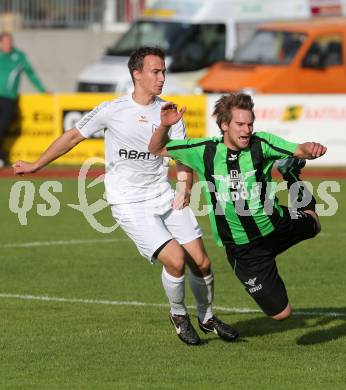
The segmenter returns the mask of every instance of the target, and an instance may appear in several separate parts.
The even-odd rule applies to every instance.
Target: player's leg
[[[288,303],[286,307],[283,311],[276,315],[272,316],[272,319],[280,321],[281,320],[288,319],[286,318],[290,317],[292,311],[290,303]]]
[[[232,341],[238,337],[238,332],[229,325],[224,323],[213,314],[212,306],[214,294],[214,276],[211,269],[211,263],[201,238],[202,233],[198,225],[197,221],[190,208],[187,207],[182,210],[173,210],[166,215],[164,220],[167,227],[171,233],[183,247],[188,255],[185,260],[190,269],[189,277],[190,287],[196,300],[199,326],[205,332],[212,332],[216,333],[225,340]]]
[[[316,234],[320,233],[321,231],[321,224],[318,216],[317,213],[311,210],[304,210],[305,213],[309,215],[315,220],[316,226]]]
[[[312,211],[297,211],[296,218],[291,218],[290,210],[286,207],[282,206],[283,210],[283,215],[281,224],[278,228],[263,239],[263,241],[268,248],[272,256],[276,256],[302,241],[313,238],[320,232],[320,228],[314,216]]]
[[[287,318],[291,315],[291,309],[285,285],[278,272],[275,259],[267,249],[266,246],[258,245],[254,247],[250,244],[246,250],[240,250],[235,247],[226,246],[226,252],[228,260],[233,269],[235,274],[243,285],[248,294],[250,295],[265,314],[275,320],[283,320]]]
[[[182,245],[188,254],[186,257],[186,261],[190,269],[189,276],[190,287],[195,298],[197,307],[198,316],[199,322],[205,322],[214,316],[212,306],[214,295],[214,276],[211,269],[211,263],[208,256],[201,238],[196,238],[186,243],[182,243]]]
[[[200,344],[200,338],[192,325],[184,303],[185,293],[185,276],[184,271],[186,255],[185,251],[176,240],[173,239],[158,248],[153,255],[156,258],[163,264],[162,275],[162,283],[170,304],[170,319],[176,331],[179,338],[184,342],[191,345],[195,345]]]
[[[185,263],[185,253],[182,247],[172,237],[159,216],[147,212],[151,206],[151,201],[136,204],[112,206],[112,213],[118,222],[120,226],[135,244],[140,254],[153,263],[157,258],[163,265],[162,274],[162,284],[170,305],[170,319],[174,326],[180,339],[189,344],[199,344],[200,340],[198,335],[192,326],[189,319],[184,301],[185,295],[185,277],[184,273]]]
[[[183,242],[182,245],[189,255],[186,260],[188,266],[191,271],[197,276],[202,278],[207,276],[212,273],[211,266],[211,262],[208,255],[203,241],[200,235],[199,237],[194,238],[187,242]]]
[[[275,256],[283,252],[289,248],[307,239],[315,237],[321,230],[317,214],[311,210],[298,210],[297,218],[291,218],[288,210],[284,207],[284,212],[286,215],[286,224],[283,224],[282,228],[269,235],[264,241],[264,247],[267,248],[271,247],[271,254]],[[287,318],[291,313],[291,307],[289,303],[283,311],[272,318],[279,320]]]
[[[277,320],[281,320],[290,316],[291,312],[291,308],[284,283],[278,273],[275,259],[277,255],[304,240],[312,238],[318,233],[318,227],[314,218],[308,213],[301,210],[297,210],[297,218],[292,218],[287,207],[283,207],[284,213],[280,225],[273,232],[266,236],[249,244],[231,248],[230,246],[226,247],[227,256],[229,261],[237,276],[244,286],[249,294],[253,298],[266,314]]]
[[[292,157],[287,159],[278,161],[277,168],[282,175],[285,181],[286,179],[291,201],[291,206],[296,210],[301,210],[308,214],[312,216],[316,222],[317,233],[321,232],[321,225],[318,216],[316,212],[316,201],[313,195],[304,183],[300,178],[301,171],[304,167],[307,162],[303,159],[299,159]],[[295,214],[293,211],[293,217]]]
[[[287,181],[288,190],[290,195],[291,203],[291,207],[296,209],[303,210],[310,210],[315,211],[316,201],[312,194],[304,183],[300,178],[301,171],[306,164],[306,160],[292,157],[286,159],[277,161],[276,166],[285,181]]]
[[[278,274],[278,279],[276,283],[273,283],[272,289],[270,290],[269,294],[265,295],[253,296],[253,298],[265,313],[273,319],[279,321],[287,319],[291,315],[292,311],[287,294],[286,288],[282,280]]]

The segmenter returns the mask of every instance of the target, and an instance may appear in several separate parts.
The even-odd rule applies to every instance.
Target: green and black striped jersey
[[[223,137],[217,137],[196,139],[172,140],[166,145],[169,156],[196,171],[199,177],[205,197],[210,207],[209,215],[212,229],[216,242],[220,245],[232,244],[239,245],[248,243],[273,231],[284,214],[275,195],[276,186],[272,181],[271,171],[275,160],[286,158],[293,155],[297,147],[297,143],[292,143],[272,134],[263,132],[257,132],[252,135],[249,147],[240,151],[234,151],[226,147],[223,141]]]

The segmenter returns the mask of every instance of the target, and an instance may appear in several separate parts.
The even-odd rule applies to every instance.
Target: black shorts
[[[283,311],[288,303],[288,298],[285,286],[278,272],[275,259],[277,255],[294,245],[304,240],[314,237],[317,232],[316,220],[310,215],[298,210],[298,218],[292,219],[287,208],[283,207],[284,211],[284,215],[276,229],[271,233],[248,244],[240,245],[226,245],[226,249],[227,257],[237,277],[242,283],[249,294],[267,315],[272,316],[276,315]]]

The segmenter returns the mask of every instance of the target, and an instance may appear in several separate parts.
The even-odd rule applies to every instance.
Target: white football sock
[[[167,296],[169,301],[171,314],[176,315],[186,315],[187,311],[186,307],[184,303],[185,293],[185,274],[180,277],[175,277],[170,275],[166,270],[164,266],[162,269],[162,283]]]
[[[195,275],[190,270],[190,287],[192,291],[195,298],[197,304],[198,316],[201,322],[204,323],[213,316],[212,305],[214,294],[214,278],[212,272],[205,277],[199,277]]]

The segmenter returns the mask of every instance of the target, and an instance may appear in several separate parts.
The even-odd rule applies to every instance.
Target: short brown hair
[[[255,120],[254,107],[254,103],[251,96],[243,93],[236,94],[232,93],[231,94],[222,96],[215,104],[214,109],[213,116],[216,116],[216,122],[222,133],[221,123],[229,123],[232,119],[232,109],[235,108],[251,111],[254,120]]]
[[[134,80],[133,73],[135,70],[142,71],[144,62],[144,58],[149,55],[152,55],[160,57],[164,62],[165,58],[165,54],[163,50],[161,48],[157,47],[141,47],[131,53],[128,63],[128,68],[132,79],[134,83]]]

